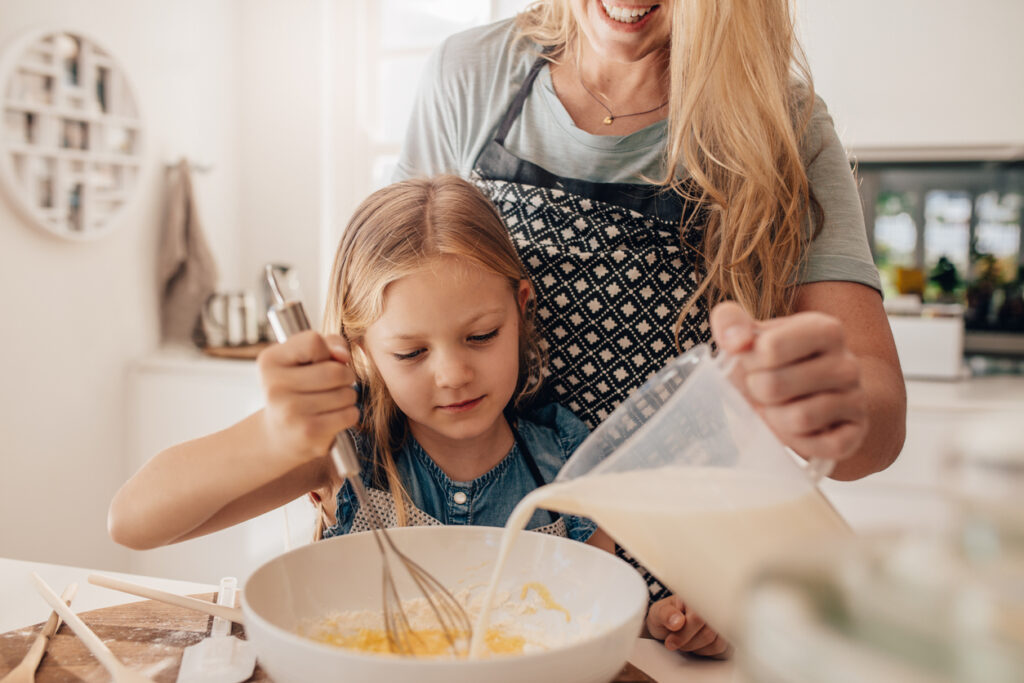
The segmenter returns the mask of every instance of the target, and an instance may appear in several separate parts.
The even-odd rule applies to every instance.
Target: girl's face
[[[500,426],[502,412],[514,394],[518,376],[520,310],[529,294],[527,282],[522,282],[518,292],[512,291],[507,280],[453,257],[442,257],[427,264],[422,270],[392,283],[385,289],[383,315],[368,328],[361,344],[376,368],[396,404],[409,420],[411,432],[421,444],[491,437]]]
[[[590,48],[600,57],[613,61],[628,63],[636,62],[667,46],[671,31],[671,16],[673,0],[666,0],[656,3],[645,0],[569,0],[572,13]]]

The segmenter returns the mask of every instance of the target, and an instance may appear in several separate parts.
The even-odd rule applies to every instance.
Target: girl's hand
[[[282,457],[295,459],[297,464],[325,455],[337,433],[355,425],[359,418],[356,393],[353,387],[356,378],[348,364],[351,359],[348,347],[341,335],[321,335],[313,331],[305,331],[291,337],[283,343],[272,345],[259,354],[257,363],[266,399],[263,415],[265,435],[270,448]]]
[[[860,379],[860,366],[857,358],[846,346],[843,329],[839,320],[824,313],[804,312],[763,322],[754,321],[737,303],[723,302],[711,311],[711,332],[720,349],[738,356],[737,369],[733,375],[741,389],[767,424],[783,443],[805,458],[819,458],[840,461],[852,456],[862,444],[868,432],[868,401]]]
[[[721,657],[727,655],[729,648],[729,643],[692,611],[688,611],[682,600],[674,595],[654,603],[649,609],[646,621],[647,630],[655,638],[663,641],[666,648],[671,651],[680,651],[708,657]]]

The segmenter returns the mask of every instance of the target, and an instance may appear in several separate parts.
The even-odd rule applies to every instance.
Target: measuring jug
[[[792,544],[813,543],[818,538],[849,534],[849,528],[815,486],[822,473],[814,468],[801,467],[729,380],[727,364],[713,357],[707,345],[700,345],[673,360],[625,401],[588,438],[562,468],[554,484],[534,492],[539,507],[588,516],[718,631],[733,640],[737,601],[746,583],[763,565]]]

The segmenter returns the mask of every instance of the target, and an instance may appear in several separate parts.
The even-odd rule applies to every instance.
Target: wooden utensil
[[[38,591],[42,596],[64,620],[92,653],[111,674],[115,683],[155,683],[153,680],[124,666],[93,632],[85,624],[53,591],[38,574],[32,572],[32,577]]]
[[[52,612],[42,630],[33,642],[28,652],[18,665],[0,680],[0,683],[34,683],[36,670],[44,654],[50,639],[60,627],[62,617],[56,612]],[[77,591],[77,584],[73,583],[66,587],[60,598],[63,603],[69,605]]]
[[[150,599],[159,601],[222,618],[235,623],[244,624],[244,618],[242,610],[237,607],[230,607],[167,592],[100,574],[89,574],[88,579],[89,583]]]

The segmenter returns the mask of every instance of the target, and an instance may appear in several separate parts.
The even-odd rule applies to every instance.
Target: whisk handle
[[[354,478],[359,474],[360,468],[356,452],[354,441],[351,435],[348,431],[342,431],[335,436],[335,440],[330,450],[330,457],[339,475],[345,478]]]
[[[285,300],[278,283],[272,266],[268,265],[266,269],[266,277],[275,297],[275,302],[270,305],[267,312],[268,320],[277,340],[283,342],[292,335],[310,329],[311,325],[301,302],[294,300]],[[354,440],[346,430],[337,434],[330,450],[330,457],[339,474],[344,478],[356,477],[360,471]]]

